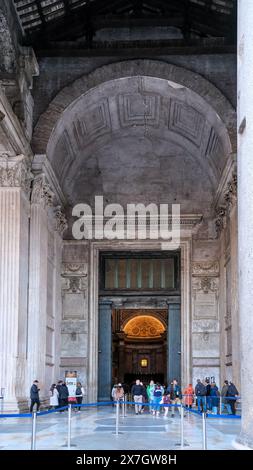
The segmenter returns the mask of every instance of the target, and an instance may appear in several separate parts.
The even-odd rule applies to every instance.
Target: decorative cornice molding
[[[192,275],[195,276],[210,276],[208,277],[215,276],[219,276],[219,262],[220,261],[217,260],[213,261],[205,261],[193,262],[192,267]]]
[[[5,154],[0,154],[0,187],[17,187],[22,188],[25,192],[29,194],[31,189],[31,183],[34,177],[30,170],[29,159],[22,155],[18,155],[15,157],[9,157],[7,153],[3,153]]]

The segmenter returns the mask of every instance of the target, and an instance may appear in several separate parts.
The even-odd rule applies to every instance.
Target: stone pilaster
[[[54,195],[45,180],[44,174],[34,178],[31,200],[30,239],[30,255],[29,278],[29,310],[28,333],[28,381],[27,388],[36,378],[43,383],[45,379],[46,341],[46,325],[47,303],[47,269],[48,247],[48,208],[53,206]]]
[[[18,399],[26,396],[25,379],[25,374],[27,343],[27,296],[28,274],[28,229],[29,207],[29,196],[31,180],[31,176],[27,160],[23,155],[15,157],[0,156],[0,218],[1,222],[0,239],[0,312],[1,316],[0,327],[0,388],[4,387],[5,403],[5,409],[9,411],[16,411],[18,406]]]
[[[31,200],[30,245],[29,296],[28,348],[28,368],[29,386],[35,378],[42,382],[41,396],[48,396],[48,389],[52,380],[52,369],[56,377],[59,375],[59,367],[60,345],[55,336],[55,330],[59,331],[61,316],[61,269],[62,235],[67,226],[66,219],[60,206],[55,205],[57,199],[48,182],[44,173],[40,173],[34,179]]]

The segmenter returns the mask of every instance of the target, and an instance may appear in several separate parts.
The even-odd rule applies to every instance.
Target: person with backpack
[[[198,411],[206,412],[206,388],[204,384],[202,383],[200,379],[198,379],[195,388],[195,393],[197,400],[198,407]]]
[[[235,385],[231,382],[229,382],[227,393],[228,400],[227,398],[227,400],[229,405],[230,405],[232,412],[233,415],[237,414],[236,413],[236,402],[237,398],[239,395],[239,393]]]
[[[157,383],[154,390],[153,395],[153,404],[154,402],[153,409],[153,415],[159,416],[160,412],[160,407],[164,391],[162,387],[159,383]]]

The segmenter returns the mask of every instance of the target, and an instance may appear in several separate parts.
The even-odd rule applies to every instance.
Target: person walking
[[[139,379],[137,379],[135,384],[132,386],[131,393],[133,395],[133,399],[135,403],[135,411],[136,415],[141,414],[142,405],[143,399],[144,390],[142,389],[144,388]]]
[[[39,383],[38,380],[34,380],[33,384],[30,390],[30,397],[31,401],[30,410],[31,414],[33,412],[33,408],[36,403],[37,406],[37,412],[39,412],[40,406],[39,393],[40,389],[38,387]]]

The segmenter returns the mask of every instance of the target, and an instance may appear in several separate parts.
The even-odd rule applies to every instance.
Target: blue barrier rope
[[[99,402],[82,404],[74,404],[70,403],[72,408],[105,406],[107,405],[126,404],[141,406],[147,406],[149,407],[154,406],[158,407],[158,406],[167,408],[171,407],[175,407],[180,408],[182,404],[169,404],[149,402],[145,402],[123,401],[119,400],[118,402],[116,401]],[[6,413],[4,414],[0,414],[0,418],[23,418],[32,417],[32,413],[24,413],[14,414]],[[68,409],[68,405],[51,410],[41,411],[37,412],[37,415],[41,416],[59,412]],[[212,418],[222,418],[239,419],[242,417],[239,415],[231,415],[221,414],[213,415],[207,413],[206,416]],[[199,415],[203,415],[200,411],[187,408],[183,404],[183,408],[187,411]]]
[[[223,418],[228,419],[226,418],[233,419],[241,419],[241,415],[223,414],[216,414],[216,415],[206,412],[206,417],[209,418]],[[196,414],[200,416],[202,416],[202,412],[198,411],[199,410],[195,410],[189,409],[184,407],[185,410],[194,414]]]

